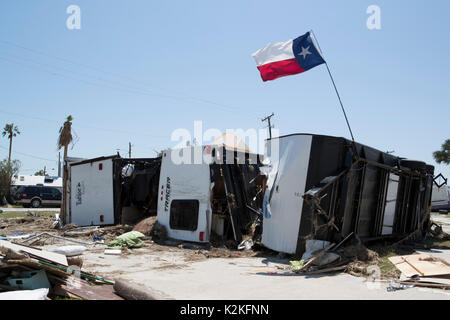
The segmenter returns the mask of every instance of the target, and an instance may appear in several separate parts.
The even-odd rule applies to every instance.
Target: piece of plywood
[[[80,298],[84,300],[125,300],[116,294],[112,285],[90,285],[79,282],[74,285],[58,284],[54,285],[53,289],[56,294],[62,295],[66,295],[70,297],[76,297]]]
[[[65,255],[43,250],[40,250],[16,244],[4,240],[0,240],[0,247],[8,248],[16,252],[23,252],[27,253],[33,257],[39,258],[43,260],[49,261],[63,266],[68,267],[67,259]]]
[[[390,257],[389,259],[405,276],[410,277],[417,275],[424,277],[430,277],[435,276],[446,275],[450,274],[450,266],[439,260],[429,255],[423,254],[412,254],[414,255],[398,256]]]

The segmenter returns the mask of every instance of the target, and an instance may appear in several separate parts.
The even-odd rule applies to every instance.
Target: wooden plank
[[[419,277],[421,278],[413,281],[424,282],[433,283],[446,285],[450,286],[450,279],[437,278],[425,277]]]
[[[61,265],[68,267],[67,257],[64,255],[48,251],[40,250],[12,243],[4,240],[0,240],[0,247],[5,247],[17,252],[23,252],[27,253],[32,256],[35,257]]]
[[[410,277],[417,274],[422,277],[443,276],[450,274],[450,266],[446,265],[445,263],[426,254],[415,254],[411,255],[390,257],[389,259],[405,276]]]

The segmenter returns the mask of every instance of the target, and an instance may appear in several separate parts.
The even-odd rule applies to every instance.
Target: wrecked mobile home
[[[156,215],[157,195],[161,158],[122,158],[116,154],[112,156],[101,157],[74,162],[67,164],[68,180],[68,191],[66,195],[66,223],[71,223],[81,226],[133,223],[147,216]]]
[[[168,236],[174,239],[197,242],[209,242],[215,235],[218,240],[241,242],[242,236],[248,233],[252,226],[258,219],[262,201],[264,176],[260,175],[259,168],[261,164],[259,155],[215,145],[190,147],[164,151],[161,157],[144,159],[129,159],[118,156],[102,157],[68,164],[69,191],[67,195],[67,223],[73,223],[80,226],[134,223],[146,217],[157,215],[158,223],[165,228]],[[189,154],[192,161],[177,163],[173,161],[174,154]],[[197,165],[194,160],[196,154],[203,158]]]
[[[259,168],[261,164],[259,155],[227,148],[223,146],[196,146],[164,151],[162,161],[160,177],[160,196],[158,200],[158,223],[166,228],[168,237],[180,240],[199,242],[210,242],[215,236],[217,240],[233,240],[237,243],[241,242],[244,235],[249,234],[252,225],[257,222],[262,202],[264,176],[260,174]],[[178,162],[173,159],[182,154],[185,160]],[[196,155],[201,157],[200,161],[195,161]]]
[[[419,237],[424,235],[428,227],[434,167],[419,161],[410,161],[343,138],[310,134],[292,134],[268,140],[267,147],[267,159],[270,164],[261,169],[268,175],[267,188],[265,192],[262,244],[267,247],[276,251],[300,255],[304,252],[306,241],[314,239],[337,242],[343,239],[352,232],[362,240],[403,237],[416,231]],[[277,150],[275,155],[271,154],[271,150]]]
[[[137,222],[145,217],[157,215],[157,220],[169,237],[178,240],[206,243],[215,240],[224,241],[233,240],[236,245],[246,239],[260,240],[265,247],[279,252],[300,255],[304,252],[306,240],[340,241],[352,233],[364,241],[402,237],[417,231],[417,235],[424,235],[428,227],[434,167],[419,161],[410,161],[340,137],[309,134],[292,134],[267,140],[265,158],[259,155],[215,145],[189,147],[164,151],[160,158],[138,159],[127,159],[116,156],[92,159],[70,164],[70,182],[68,223],[82,225],[101,225]],[[203,158],[199,163],[194,160],[196,154]],[[175,160],[182,155],[184,161]]]

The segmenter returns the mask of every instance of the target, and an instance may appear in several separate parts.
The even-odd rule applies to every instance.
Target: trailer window
[[[181,230],[195,231],[197,229],[198,221],[199,200],[174,200],[171,202],[170,213],[170,229]]]

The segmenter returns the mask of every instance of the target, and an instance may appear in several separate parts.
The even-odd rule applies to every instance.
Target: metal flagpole
[[[333,85],[339,101],[342,110],[351,136],[353,142],[355,141],[354,138],[345,110],[338,91],[333,78],[331,72],[327,63],[325,59],[324,58],[325,64],[327,69]],[[310,31],[312,34],[322,54],[322,51],[313,30]]]

